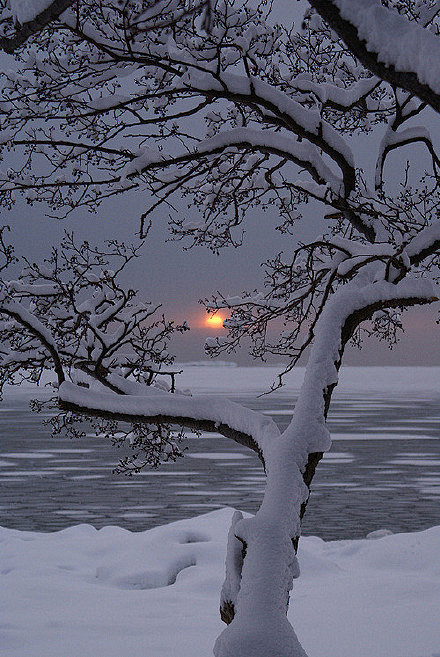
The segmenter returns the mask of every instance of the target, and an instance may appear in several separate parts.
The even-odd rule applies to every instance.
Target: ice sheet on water
[[[43,451],[34,452],[31,451],[27,452],[16,452],[4,453],[0,454],[0,456],[4,458],[23,459],[44,459],[54,457],[53,453]]]
[[[440,459],[426,459],[413,457],[411,458],[403,458],[390,460],[388,463],[396,465],[404,465],[424,467],[429,466],[440,466]]]
[[[52,470],[28,470],[24,471],[18,470],[7,472],[0,472],[0,477],[16,476],[25,477],[35,477],[56,475],[56,472]]]
[[[323,461],[329,461],[333,462],[337,460],[340,461],[350,461],[354,460],[355,456],[352,454],[348,452],[341,452],[331,451],[324,454]]]
[[[251,458],[249,455],[237,452],[211,452],[201,453],[193,452],[186,455],[187,457],[192,458],[198,459],[217,460],[238,460],[242,459]]]
[[[69,479],[74,480],[87,480],[100,479],[104,477],[104,475],[94,474],[90,474],[86,475],[76,475],[69,477]]]
[[[354,441],[391,440],[438,440],[438,436],[433,436],[410,433],[407,434],[403,433],[390,433],[388,431],[379,432],[373,429],[369,430],[365,428],[361,431],[354,433],[355,432],[339,433],[332,433],[332,441]]]

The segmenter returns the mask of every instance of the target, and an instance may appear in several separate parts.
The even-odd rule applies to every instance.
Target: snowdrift
[[[136,533],[114,526],[96,530],[92,525],[79,525],[55,533],[40,533],[0,528],[0,654],[5,657],[155,657],[206,657],[212,654],[213,643],[223,626],[218,615],[218,597],[224,573],[225,542],[233,511],[227,508],[205,515]],[[389,535],[375,532],[368,540],[326,542],[316,537],[301,538],[299,557],[302,575],[295,583],[289,615],[298,635],[310,657],[440,657],[440,526],[420,533]]]

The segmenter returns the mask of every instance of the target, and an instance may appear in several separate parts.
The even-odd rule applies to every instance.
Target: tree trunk
[[[289,437],[279,437],[265,455],[267,474],[267,486],[261,507],[254,517],[244,519],[239,511],[234,515],[228,541],[225,583],[222,590],[221,613],[223,620],[230,623],[217,640],[214,650],[215,657],[307,657],[286,617],[289,601],[289,594],[294,580],[299,574],[296,552],[300,531],[300,518],[310,493]]]
[[[222,591],[221,614],[228,626],[218,638],[214,650],[215,657],[307,657],[287,617],[289,595],[295,578],[300,574],[296,555],[301,529],[301,521],[305,511],[315,470],[323,454],[331,445],[330,435],[325,424],[332,394],[337,382],[343,351],[355,328],[370,312],[371,306],[346,313],[346,307],[338,305],[338,297],[347,294],[347,286],[336,296],[336,303],[330,304],[318,322],[303,384],[290,424],[281,436],[276,438],[262,451],[267,473],[267,485],[261,507],[253,518],[245,519],[235,513],[229,535],[226,565],[226,580]]]

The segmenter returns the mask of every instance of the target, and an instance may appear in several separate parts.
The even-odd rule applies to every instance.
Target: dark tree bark
[[[76,0],[54,0],[51,4],[31,21],[27,22],[22,25],[17,24],[15,34],[11,37],[4,37],[0,38],[0,48],[6,52],[11,54],[21,46],[25,44],[28,39],[33,35],[39,32],[52,22],[58,19],[62,13],[76,2]]]

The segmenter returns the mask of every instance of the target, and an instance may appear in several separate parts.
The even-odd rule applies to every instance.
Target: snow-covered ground
[[[228,508],[135,534],[119,527],[106,527],[98,531],[90,525],[80,525],[55,533],[22,532],[5,528],[0,530],[0,656],[8,657],[207,657],[222,626],[218,613],[218,596],[223,576],[225,541],[233,510]],[[389,535],[354,541],[324,542],[316,537],[302,538],[300,548],[301,577],[295,582],[290,617],[302,642],[310,657],[440,657],[440,526],[420,533]]]

